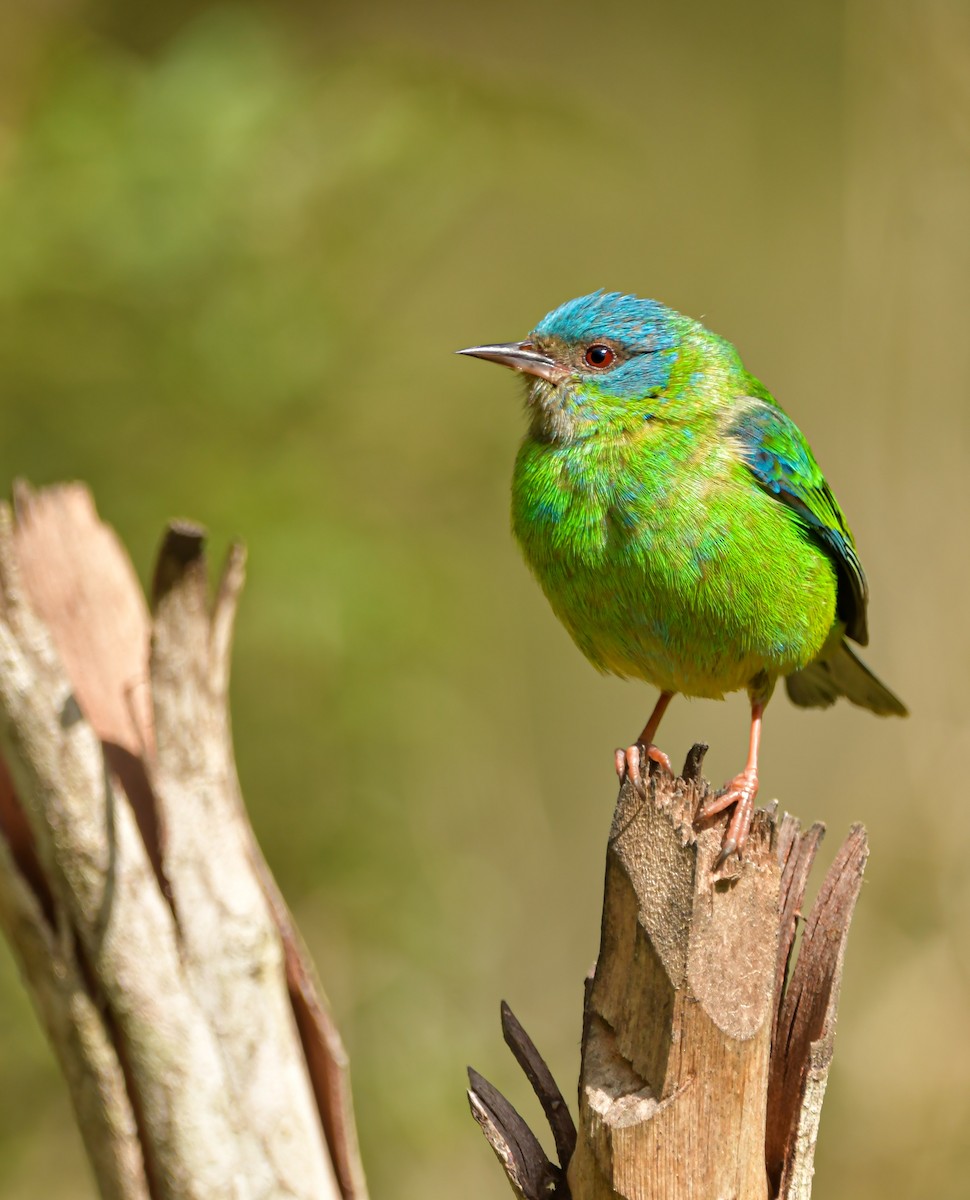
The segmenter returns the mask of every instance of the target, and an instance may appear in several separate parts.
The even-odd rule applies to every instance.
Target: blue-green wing
[[[838,613],[849,637],[864,646],[868,640],[866,617],[868,587],[852,536],[844,517],[802,433],[782,409],[759,398],[753,398],[735,415],[728,433],[739,445],[741,456],[760,485],[771,495],[791,508],[808,533],[832,560],[838,576]]]

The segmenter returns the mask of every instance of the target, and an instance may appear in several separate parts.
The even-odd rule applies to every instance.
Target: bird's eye
[[[615,352],[610,346],[600,343],[595,343],[587,347],[584,356],[585,364],[592,368],[602,370],[611,366],[616,358]]]

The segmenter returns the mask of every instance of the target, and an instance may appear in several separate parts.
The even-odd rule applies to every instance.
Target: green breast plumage
[[[832,636],[842,636],[836,617],[837,571],[791,510],[756,485],[731,440],[686,424],[648,421],[637,435],[563,443],[527,436],[518,455],[513,484],[513,530],[552,607],[583,652],[600,670],[643,679],[664,690],[714,698],[745,687],[765,688],[815,659]]]

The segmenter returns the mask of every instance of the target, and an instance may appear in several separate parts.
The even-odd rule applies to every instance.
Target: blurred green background
[[[870,664],[912,707],[905,727],[841,706],[824,714],[794,710],[780,693],[767,721],[762,797],[829,824],[832,841],[860,818],[871,831],[872,860],[849,948],[836,1058],[820,1135],[816,1193],[829,1199],[965,1197],[970,1159],[970,832],[957,769],[970,751],[967,491],[970,433],[970,8],[959,0],[597,4],[271,3],[260,5],[63,0],[27,5],[0,5],[0,483],[85,478],[146,579],[164,520],[189,514],[210,526],[215,556],[238,533],[251,549],[235,659],[234,716],[240,772],[259,838],[309,940],[350,1050],[364,1157],[374,1197],[500,1197],[507,1186],[465,1108],[463,1067],[470,1060],[537,1116],[498,1034],[498,999],[507,996],[571,1097],[576,1083],[583,977],[596,952],[604,845],[615,794],[611,750],[637,733],[654,699],[648,688],[598,677],[569,643],[519,559],[508,532],[507,485],[523,419],[513,379],[450,352],[475,341],[517,339],[559,301],[603,285],[659,297],[730,337],[807,433],[854,527],[872,584]],[[0,1197],[80,1200],[94,1195],[65,1095],[4,946],[0,959]],[[677,761],[693,739],[711,741],[711,778],[733,774],[745,749],[746,705],[675,704],[661,740]]]

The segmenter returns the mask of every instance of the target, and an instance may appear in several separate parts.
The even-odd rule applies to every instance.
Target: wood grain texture
[[[580,1200],[809,1200],[822,1100],[833,1051],[837,1000],[846,939],[867,853],[864,830],[855,826],[837,854],[807,921],[800,913],[809,875],[824,829],[816,824],[803,833],[794,817],[758,812],[742,859],[714,872],[727,815],[697,824],[696,813],[711,790],[700,774],[705,746],[694,746],[678,780],[654,770],[644,789],[627,782],[621,788],[609,837],[599,958],[585,989],[578,1128],[574,1151],[559,1109],[543,1104],[554,1135],[561,1166],[550,1164],[505,1097],[477,1097],[489,1123],[476,1113],[517,1194],[528,1200],[550,1195]],[[560,1095],[536,1049],[515,1021],[514,1052],[537,1094]],[[503,1029],[510,1021],[503,1005]]]
[[[127,557],[113,532],[99,520],[87,490],[75,484],[34,494],[21,484],[14,507],[0,506],[0,786],[0,920],[64,1072],[99,1188],[111,1200],[306,1198],[364,1200],[366,1188],[358,1156],[345,1054],[288,911],[256,847],[239,791],[230,736],[228,686],[233,620],[244,577],[243,549],[234,546],[211,604],[202,530],[186,522],[173,523],[163,542],[155,575],[154,614],[150,616]]]
[[[826,874],[805,924],[794,969],[790,968],[785,990],[779,995],[768,1097],[770,1117],[766,1145],[766,1160],[772,1185],[783,1200],[809,1200],[815,1149],[828,1073],[833,1059],[837,1009],[849,925],[860,890],[869,848],[864,827],[854,824]],[[814,855],[811,830],[805,836]]]
[[[608,846],[601,948],[586,1006],[580,1101],[580,1139],[568,1173],[573,1196],[679,1200],[734,1196],[762,1200],[768,1196],[764,1156],[765,1109],[772,1021],[780,872],[771,842],[771,825],[762,815],[753,826],[742,867],[728,879],[711,873],[721,842],[717,827],[695,834],[692,823],[698,800],[698,785],[680,786],[655,774],[645,796],[628,782],[621,791]]]

